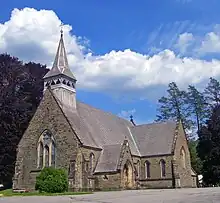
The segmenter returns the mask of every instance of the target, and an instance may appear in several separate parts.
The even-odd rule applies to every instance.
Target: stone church
[[[181,122],[175,122],[171,121],[159,123],[136,125],[133,120],[129,121],[81,102],[77,101],[76,79],[70,69],[64,45],[63,34],[61,31],[61,36],[52,69],[44,76],[44,95],[40,104],[21,140],[17,149],[17,157],[15,167],[15,174],[13,180],[13,189],[27,189],[31,190],[35,188],[36,177],[44,167],[64,168],[68,173],[69,185],[69,190],[73,191],[86,190],[131,189],[152,188],[171,188],[196,187],[196,175],[191,167],[189,150],[185,133]]]

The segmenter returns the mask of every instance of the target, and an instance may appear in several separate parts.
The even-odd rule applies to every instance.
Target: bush
[[[36,181],[35,189],[38,190],[40,191],[38,192],[56,193],[60,193],[64,192],[68,190],[68,179],[67,175],[65,171],[61,169],[57,169],[53,168],[49,167],[51,168],[44,168],[41,172],[39,176],[37,176]]]

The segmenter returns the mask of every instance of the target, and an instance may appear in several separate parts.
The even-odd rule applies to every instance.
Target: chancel
[[[68,173],[69,185],[69,190],[77,191],[81,190],[124,189],[161,188],[196,187],[196,175],[191,167],[190,155],[186,137],[181,121],[173,122],[175,121],[137,125],[135,123],[132,114],[129,121],[112,114],[93,107],[77,100],[76,78],[69,68],[66,51],[64,45],[63,32],[61,31],[60,41],[52,68],[44,77],[44,95],[38,108],[22,138],[18,146],[15,173],[13,181],[13,188],[34,190],[36,177],[44,167],[64,168]]]

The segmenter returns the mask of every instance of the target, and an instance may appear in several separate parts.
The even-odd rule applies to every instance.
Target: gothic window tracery
[[[56,153],[56,147],[54,138],[49,130],[45,130],[41,135],[38,142],[38,148],[37,146],[38,154],[38,160],[37,162],[38,168],[48,167],[52,166],[55,167]]]

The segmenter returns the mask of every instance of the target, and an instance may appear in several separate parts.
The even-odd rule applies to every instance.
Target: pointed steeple
[[[54,62],[52,68],[44,77],[44,79],[51,77],[57,76],[62,74],[72,79],[76,80],[76,79],[72,73],[69,67],[68,62],[68,61],[64,44],[63,36],[63,32],[61,29],[61,35],[57,51]]]
[[[69,67],[63,39],[63,32],[61,29],[61,35],[57,51],[53,65],[51,69],[44,77],[44,91],[46,91],[48,87],[52,90],[54,94],[59,100],[61,102],[65,105],[69,106],[71,108],[76,109],[76,90],[75,86],[77,81],[73,74],[72,73]]]

